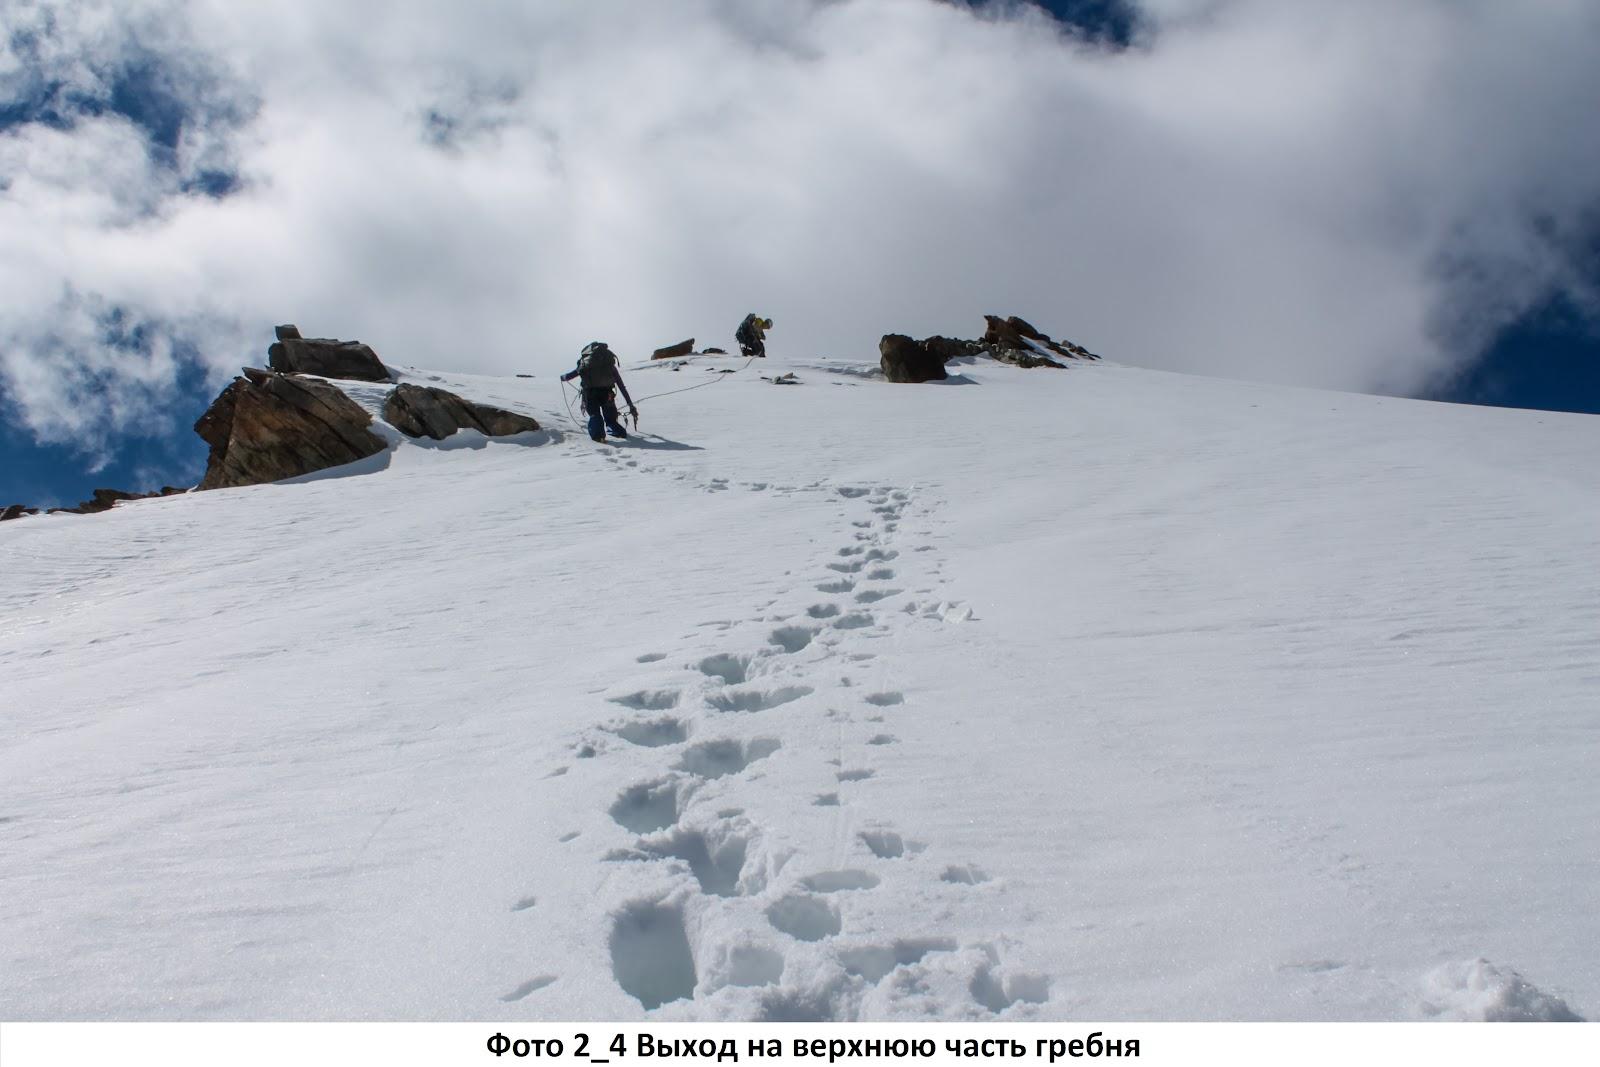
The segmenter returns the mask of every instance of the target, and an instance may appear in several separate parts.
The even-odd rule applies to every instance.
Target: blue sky
[[[312,333],[365,339],[400,364],[456,351],[455,368],[510,373],[537,347],[561,362],[620,305],[660,336],[612,338],[625,350],[713,332],[756,303],[778,313],[795,350],[839,351],[889,330],[971,334],[979,311],[1016,312],[1130,364],[1453,401],[1600,413],[1600,180],[1584,127],[1597,23],[1508,10],[1464,15],[1443,0],[1421,0],[1402,18],[1373,0],[1327,7],[1245,0],[1050,0],[1055,32],[1013,3],[990,3],[959,40],[947,15],[862,2],[810,16],[803,0],[722,9],[676,48],[671,23],[641,28],[567,5],[511,4],[497,17],[399,29],[390,43],[363,34],[359,16],[307,5],[301,41],[236,18],[209,24],[164,0],[129,0],[111,33],[64,0],[47,0],[10,30],[0,75],[0,477],[0,503],[73,504],[101,485],[140,491],[197,479],[206,449],[189,428],[237,366],[262,361],[273,323],[297,318]],[[719,80],[629,73],[703,46]],[[613,76],[574,95],[591,49],[606,53]],[[931,63],[946,76],[909,93]],[[1373,94],[1375,56],[1390,76]],[[933,266],[901,281],[907,260]]]

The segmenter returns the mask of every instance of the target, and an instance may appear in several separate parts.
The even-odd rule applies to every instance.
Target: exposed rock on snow
[[[1424,983],[1423,1012],[1429,1016],[1456,1021],[1519,1022],[1573,1022],[1585,1021],[1560,998],[1536,988],[1513,969],[1499,967],[1484,958],[1445,964],[1429,974]]]
[[[987,328],[981,342],[995,358],[1022,366],[1062,366],[1053,361],[1041,348],[1071,359],[1098,360],[1099,356],[1071,342],[1056,342],[1020,317],[1012,316],[1002,320],[997,316],[985,315]]]
[[[504,436],[540,430],[539,422],[530,417],[469,401],[439,388],[400,384],[385,399],[383,410],[385,420],[407,435],[442,440],[462,429],[476,430],[488,436]]]
[[[93,490],[91,499],[71,508],[58,508],[50,509],[50,513],[93,514],[109,510],[116,504],[123,501],[170,496],[185,493],[187,489],[167,486],[159,490],[146,493],[131,493],[119,490],[102,488]]]
[[[691,338],[677,344],[655,350],[649,358],[656,360],[685,357],[693,352],[694,338]]]
[[[942,380],[948,377],[944,368],[945,356],[929,350],[927,341],[919,342],[905,335],[887,334],[880,341],[880,366],[887,380],[893,383],[920,383],[932,380]]]
[[[294,477],[360,460],[384,450],[385,442],[370,430],[371,416],[341,391],[330,384],[247,367],[222,393],[195,425],[195,431],[212,447],[205,474],[197,488],[201,490],[258,484]]]
[[[75,506],[48,509],[49,514],[93,514],[109,510],[117,503],[124,501],[170,496],[188,492],[185,488],[166,486],[159,490],[145,493],[133,493],[107,488],[93,489],[92,498]],[[0,521],[15,519],[39,513],[39,509],[16,504],[0,509]]]
[[[279,372],[317,375],[323,377],[372,381],[388,381],[392,376],[370,347],[362,343],[323,339],[304,339],[294,325],[283,325],[276,328],[277,342],[269,347],[269,367]]]
[[[985,356],[1023,368],[1049,367],[1060,369],[1066,365],[1052,358],[1052,354],[1071,359],[1098,360],[1098,356],[1071,342],[1056,342],[1024,320],[1014,316],[1008,318],[986,315],[987,329],[981,340],[975,341],[934,336],[918,341],[902,335],[886,335],[880,343],[881,368],[890,382],[920,382],[945,378],[944,363],[956,358]]]

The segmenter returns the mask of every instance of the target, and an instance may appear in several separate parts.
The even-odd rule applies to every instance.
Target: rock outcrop
[[[11,520],[38,513],[38,509],[29,507],[19,504],[14,504],[0,509],[0,521]]]
[[[401,384],[391,391],[385,400],[383,411],[385,420],[409,436],[442,440],[462,429],[472,429],[489,436],[503,436],[541,429],[537,421],[530,417],[465,400],[457,395],[437,388]]]
[[[1071,342],[1056,342],[1021,318],[1013,316],[1004,319],[986,314],[987,328],[981,342],[995,358],[1021,366],[1063,366],[1038,350],[1042,347],[1064,358],[1097,361],[1099,356]]]
[[[1057,342],[1018,317],[985,316],[987,328],[981,340],[973,341],[934,336],[917,342],[903,335],[886,335],[880,343],[880,364],[889,382],[920,382],[945,378],[944,363],[956,358],[985,356],[1023,368],[1048,367],[1062,369],[1066,366],[1047,353],[1078,360],[1096,360],[1100,357],[1071,342]]]
[[[211,447],[206,472],[197,488],[203,490],[265,483],[295,477],[362,459],[382,451],[386,443],[369,429],[372,417],[339,389],[326,383],[247,367],[196,422],[194,429]]]
[[[655,350],[651,356],[652,360],[679,358],[689,355],[694,351],[694,337],[677,344]]]
[[[145,493],[131,493],[124,491],[106,488],[93,489],[91,499],[71,508],[51,508],[48,513],[93,514],[109,510],[116,504],[123,501],[156,498],[182,494],[190,491],[183,488],[167,486],[159,490]]]
[[[304,339],[294,325],[283,325],[276,328],[277,341],[268,349],[270,368],[281,373],[307,374],[331,378],[370,381],[390,381],[392,376],[370,347],[359,342],[349,342],[327,339]]]
[[[906,335],[890,334],[883,336],[880,342],[880,366],[887,380],[896,383],[918,383],[934,380],[942,380],[948,377],[944,367],[945,356],[929,349],[927,341],[916,341]]]

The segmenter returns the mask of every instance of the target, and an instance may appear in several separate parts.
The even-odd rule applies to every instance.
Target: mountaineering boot
[[[605,441],[605,434],[597,434],[591,433],[591,439],[596,442],[601,443]]]

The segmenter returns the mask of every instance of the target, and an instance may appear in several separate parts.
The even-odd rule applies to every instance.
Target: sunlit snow
[[[0,525],[0,1015],[20,1019],[1429,1019],[1593,1016],[1600,1002],[1600,419],[1305,391],[1082,363],[1062,372],[971,362],[946,384],[888,385],[859,362],[771,359],[698,389],[642,403],[644,438],[596,446],[569,422],[554,377],[490,379],[412,370],[407,377],[536,415],[547,431],[494,442],[466,433],[439,445],[401,440],[374,461],[301,481],[125,504],[99,517],[39,516]],[[714,380],[704,360],[628,372],[638,397]],[[350,392],[375,410],[383,387],[351,383]],[[793,371],[802,384],[778,389],[760,376]]]

